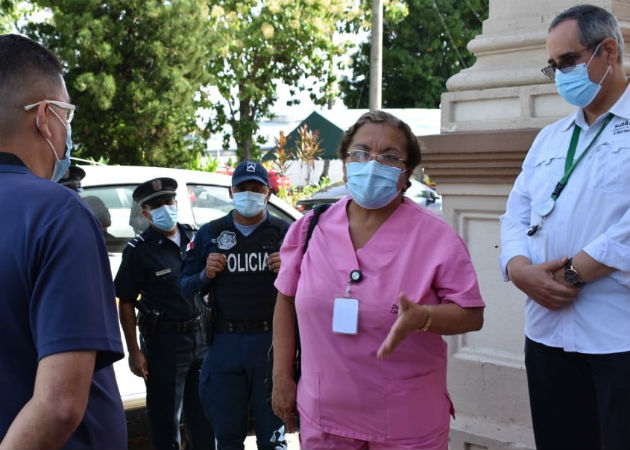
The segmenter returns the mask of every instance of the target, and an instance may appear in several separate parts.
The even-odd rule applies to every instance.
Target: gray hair
[[[604,9],[593,5],[579,5],[570,8],[564,11],[553,20],[549,28],[550,31],[561,23],[567,20],[576,20],[578,27],[578,37],[581,44],[588,48],[593,48],[604,39],[609,37],[615,40],[618,46],[618,61],[621,62],[623,53],[624,43],[620,28],[616,19],[611,13]]]

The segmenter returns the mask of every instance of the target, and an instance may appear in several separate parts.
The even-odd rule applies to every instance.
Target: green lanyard
[[[614,116],[614,113],[609,113],[603,122],[600,128],[585,150],[581,154],[574,162],[574,157],[581,129],[577,124],[575,125],[567,155],[565,163],[564,175],[561,180],[557,183],[551,196],[554,201],[558,198],[566,185],[571,175],[576,167],[587,153],[605,128]]]

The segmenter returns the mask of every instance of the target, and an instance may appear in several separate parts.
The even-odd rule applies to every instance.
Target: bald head
[[[62,68],[58,59],[48,50],[29,38],[14,34],[0,35],[0,97],[4,106],[0,109],[0,136],[10,136],[18,130],[20,121],[23,117],[23,106],[48,98],[52,92],[57,92],[65,88],[62,75]]]

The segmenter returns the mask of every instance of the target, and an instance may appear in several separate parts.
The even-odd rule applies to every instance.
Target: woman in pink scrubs
[[[274,411],[292,432],[296,404],[300,417],[300,440],[302,449],[447,449],[450,416],[454,411],[446,387],[446,344],[440,335],[452,335],[480,329],[483,322],[483,307],[475,272],[463,240],[442,219],[403,196],[414,168],[420,163],[420,147],[407,124],[387,113],[376,111],[365,114],[345,133],[338,152],[344,163],[344,176],[350,195],[331,206],[319,219],[305,254],[303,250],[312,212],[292,225],[281,248],[282,266],[275,284],[279,291],[273,323],[274,362],[272,404]],[[296,313],[298,318],[302,350],[302,373],[297,387],[292,377]]]

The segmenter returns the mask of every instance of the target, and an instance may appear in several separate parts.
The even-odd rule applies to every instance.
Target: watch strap
[[[572,258],[569,258],[565,266],[564,277],[565,281],[570,284],[576,287],[581,286],[585,284],[581,279],[580,275],[574,267],[572,263]]]

